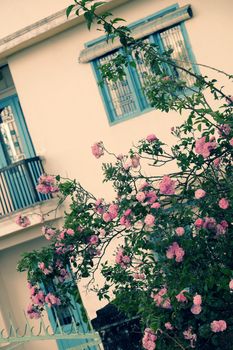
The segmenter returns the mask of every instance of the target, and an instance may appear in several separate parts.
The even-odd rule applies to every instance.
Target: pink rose
[[[48,293],[45,298],[45,302],[49,305],[47,306],[51,308],[53,304],[54,305],[61,305],[61,303],[60,299],[56,297],[56,296],[51,293]]]
[[[185,232],[184,228],[182,227],[177,227],[175,231],[177,232],[175,233],[179,236],[182,236]]]
[[[170,309],[171,307],[171,305],[170,298],[165,298],[162,303],[161,306],[166,309]]]
[[[206,230],[207,229],[212,230],[216,228],[216,220],[212,217],[205,217],[204,223],[203,226]]]
[[[132,158],[131,159],[131,165],[133,168],[137,168],[140,164],[140,156],[138,154],[134,154]]]
[[[129,265],[131,260],[129,256],[127,255],[125,255],[123,248],[119,248],[116,255],[115,262],[120,265],[123,269],[126,269],[128,265]]]
[[[107,223],[111,221],[112,219],[110,214],[106,212],[105,212],[102,217],[105,222]]]
[[[99,230],[99,236],[100,238],[104,238],[106,236],[106,232],[103,228]]]
[[[177,295],[176,294],[176,298],[178,302],[182,302],[183,303],[188,301],[185,295],[181,292]]]
[[[96,245],[98,243],[99,239],[97,235],[92,235],[89,240],[89,243],[92,245]]]
[[[233,145],[233,138],[231,138],[229,142],[232,147]]]
[[[31,224],[31,223],[28,217],[26,216],[18,215],[16,218],[16,219],[15,223],[20,226],[24,228],[25,228]]]
[[[139,280],[144,280],[146,277],[144,273],[136,273],[132,276],[136,279]]]
[[[148,142],[152,142],[158,139],[155,135],[156,134],[149,134],[146,138],[146,139]]]
[[[104,151],[102,142],[96,142],[98,143],[94,143],[91,147],[92,153],[97,159],[101,157],[103,154],[104,156]]]
[[[204,197],[205,197],[206,193],[204,190],[200,189],[199,189],[195,191],[195,197],[196,199],[200,199]]]
[[[161,194],[170,195],[171,195],[175,193],[176,182],[173,180],[168,176],[164,176],[162,180],[159,185],[160,191]]]
[[[220,320],[218,321],[216,320],[212,322],[210,326],[211,326],[211,330],[216,333],[217,332],[221,332],[225,330],[226,330],[227,326],[227,324],[224,320]]]
[[[127,160],[123,165],[123,168],[126,170],[128,170],[131,166],[132,165],[131,160]]]
[[[38,263],[38,265],[39,269],[44,270],[45,268],[45,263],[43,262],[42,262]]]
[[[147,214],[144,220],[144,222],[147,226],[151,227],[154,226],[155,221],[155,217],[153,215],[149,214]]]
[[[222,198],[218,203],[220,208],[225,210],[226,209],[229,207],[229,203],[227,199],[226,198]]]
[[[65,231],[63,231],[59,234],[58,239],[59,240],[63,240],[65,237]]]
[[[136,198],[139,202],[143,202],[145,200],[146,196],[144,193],[145,192],[139,192],[136,194]]]
[[[67,235],[72,236],[75,234],[73,229],[67,229],[66,231]]]
[[[195,315],[197,315],[201,313],[202,309],[200,305],[193,305],[191,309],[191,312]]]
[[[126,255],[123,255],[122,258],[122,262],[125,264],[129,264],[130,262],[130,257]]]
[[[112,220],[116,218],[118,214],[118,209],[119,211],[118,205],[114,204],[111,204],[108,209],[108,211]]]
[[[171,323],[170,322],[166,322],[164,325],[167,330],[173,330],[173,327]]]
[[[42,232],[47,240],[51,240],[54,236],[56,233],[57,232],[53,229],[45,226],[42,227]]]
[[[127,209],[124,213],[124,216],[129,216],[131,214],[132,210],[131,209]]]
[[[95,209],[98,214],[103,214],[105,210],[104,202],[103,198],[100,198],[96,200],[95,205]]]
[[[220,164],[221,160],[220,158],[218,158],[214,159],[214,163],[213,161],[215,167],[217,168]]]
[[[144,332],[144,335],[142,341],[143,348],[147,350],[154,350],[156,347],[156,341],[157,337],[151,328],[146,328]]]
[[[155,209],[159,209],[161,206],[161,204],[157,202],[155,204],[154,202],[151,206],[151,208]]]
[[[117,159],[119,160],[123,160],[124,156],[123,154],[119,154],[118,156],[117,154]]]
[[[204,222],[203,219],[199,218],[195,220],[197,221],[194,222],[194,224],[197,228],[201,228],[202,227]]]
[[[192,333],[192,327],[190,327],[184,331],[183,334],[184,338],[188,340],[190,340],[190,346],[191,348],[195,348],[195,344],[193,343],[195,343],[197,339],[197,335],[194,333]]]
[[[39,319],[41,316],[41,312],[35,305],[31,304],[30,304],[27,309],[27,314],[30,319]]]
[[[166,257],[169,259],[175,258],[176,262],[182,262],[185,254],[184,250],[179,246],[177,242],[173,242],[173,244],[169,246],[166,253]]]
[[[206,142],[206,137],[204,136],[196,141],[195,146],[195,151],[196,153],[202,155],[204,159],[205,158],[209,157],[210,155],[211,150],[215,149],[217,146],[216,142],[214,140]]]
[[[127,219],[127,217],[123,215],[120,219],[120,224],[126,227],[127,228],[131,226],[131,223],[129,219]]]
[[[231,281],[229,283],[229,288],[233,290],[233,279],[231,279]]]
[[[185,254],[184,250],[180,247],[175,251],[175,253],[176,259],[175,257],[176,262],[181,262],[183,261],[183,257]]]
[[[39,184],[36,187],[37,191],[43,194],[54,193],[59,191],[58,185],[57,187],[55,183],[56,181],[56,180],[54,176],[44,174],[40,176],[38,180]]]
[[[155,192],[156,191],[150,191],[146,192],[146,199],[148,204],[153,204],[158,198]]]
[[[197,306],[199,305],[199,307],[202,303],[202,299],[201,295],[198,294],[194,296],[193,299],[193,304]]]

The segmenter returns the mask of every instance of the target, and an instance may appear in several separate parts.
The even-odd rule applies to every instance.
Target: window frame
[[[132,92],[132,95],[137,106],[137,108],[134,112],[118,117],[114,112],[111,96],[108,92],[108,89],[106,83],[101,86],[97,83],[101,80],[101,76],[98,67],[98,63],[101,58],[106,56],[114,52],[114,50],[105,55],[97,58],[91,62],[91,66],[95,77],[104,107],[106,113],[108,118],[109,125],[111,126],[144,114],[154,110],[154,108],[150,106],[146,106],[146,100],[144,95],[140,90],[139,92],[140,82],[136,70],[132,67],[128,66],[126,69],[126,74],[128,81],[130,87]],[[200,74],[190,42],[184,21],[164,29],[167,30],[175,26],[179,26],[184,42],[184,44],[191,62],[193,70],[196,74]],[[145,18],[132,23],[128,28],[132,29],[146,22],[148,22],[172,12],[179,8],[179,4],[175,4]],[[161,50],[163,50],[163,44],[161,39],[160,34],[163,30],[152,33],[144,39],[148,38],[150,42],[157,43]],[[103,36],[95,40],[88,42],[84,47],[90,47],[102,41],[106,40],[106,36]],[[116,52],[120,52],[122,48],[116,50]]]

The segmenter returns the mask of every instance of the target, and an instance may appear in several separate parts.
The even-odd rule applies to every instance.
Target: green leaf
[[[76,5],[72,4],[74,5],[69,5],[66,10],[66,14],[67,18],[68,18],[73,9]]]
[[[91,11],[94,12],[95,11],[97,7],[104,5],[106,2],[104,1],[100,1],[102,2],[98,2],[92,5],[91,7]]]
[[[126,22],[126,20],[121,18],[117,18],[119,17],[115,18],[110,22],[113,24],[115,24],[119,22],[119,21],[123,21]]]
[[[88,29],[90,30],[92,24],[94,19],[94,14],[90,12],[86,12],[85,11],[84,16],[86,20]]]
[[[202,129],[202,125],[200,123],[197,127],[197,128],[200,132]]]

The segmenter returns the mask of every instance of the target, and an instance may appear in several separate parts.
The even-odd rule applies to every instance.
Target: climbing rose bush
[[[232,263],[233,243],[232,217],[233,211],[232,184],[232,163],[233,149],[229,142],[233,135],[233,131],[223,137],[218,134],[219,124],[210,129],[203,127],[207,138],[214,132],[216,145],[207,156],[196,151],[196,142],[200,139],[198,131],[195,137],[186,136],[186,123],[175,134],[179,140],[169,153],[160,139],[146,136],[126,154],[121,156],[113,155],[115,162],[103,164],[105,182],[111,180],[116,193],[115,199],[110,203],[101,198],[96,198],[75,181],[61,179],[57,176],[56,185],[60,191],[59,196],[71,199],[70,211],[65,214],[64,228],[60,229],[50,226],[44,226],[42,232],[51,245],[40,251],[25,254],[19,265],[19,270],[28,270],[29,287],[31,302],[27,311],[30,318],[39,318],[46,306],[51,307],[69,303],[68,292],[76,293],[75,280],[94,275],[97,265],[101,266],[106,283],[97,291],[100,298],[110,298],[112,288],[116,305],[130,316],[139,316],[145,328],[142,344],[145,349],[204,349],[217,349],[221,345],[225,349],[231,349],[228,345],[232,343],[233,317],[233,267]],[[164,160],[174,162],[180,159],[184,154],[181,144],[188,139],[189,160],[183,170],[162,176],[156,175],[157,168]],[[113,255],[115,264],[101,263],[110,243],[115,240],[116,251]],[[43,293],[40,287],[41,283],[46,285],[56,280],[56,293]],[[155,171],[151,176],[145,175],[143,168],[149,163]],[[109,153],[101,141],[101,157]],[[184,164],[178,161],[178,166],[183,168]],[[219,164],[215,164],[215,159],[220,159]],[[137,163],[133,163],[131,159],[137,159]],[[124,166],[129,161],[129,168]],[[71,266],[72,274],[68,267]]]
[[[127,57],[143,57],[152,74],[145,73],[144,93],[151,106],[162,112],[174,111],[181,114],[183,122],[180,126],[171,128],[171,137],[174,141],[170,148],[160,139],[156,129],[145,135],[125,154],[110,152],[100,140],[91,146],[90,153],[100,162],[107,155],[107,163],[102,163],[104,182],[111,182],[116,196],[109,202],[90,193],[77,181],[42,175],[36,190],[42,193],[59,192],[60,202],[68,198],[69,208],[64,215],[64,227],[58,229],[52,225],[43,227],[42,231],[50,246],[24,255],[18,265],[18,271],[27,271],[31,298],[28,313],[31,318],[41,317],[46,306],[52,307],[70,303],[69,294],[77,295],[76,281],[81,278],[90,277],[89,288],[95,283],[95,271],[100,268],[106,283],[98,289],[98,296],[112,301],[130,317],[139,316],[143,331],[141,346],[148,350],[174,350],[179,349],[232,350],[233,344],[233,194],[232,186],[233,180],[232,164],[233,150],[233,98],[216,85],[216,81],[198,74],[173,59],[170,50],[160,54],[153,45],[144,41],[135,41],[127,28],[122,25],[115,27],[121,19],[109,20],[112,14],[99,15],[94,12],[100,4],[88,8],[89,0],[77,1],[66,10],[68,15],[74,8],[78,15],[80,9],[84,12],[89,28],[95,19],[103,27],[107,35],[119,36],[123,53],[100,67],[103,82],[106,78],[115,82],[124,77],[124,65],[135,64]],[[56,291],[51,295],[42,291],[40,285],[46,286],[56,283]],[[112,263],[104,261],[105,254],[113,246],[117,247],[112,254]],[[170,162],[175,172],[169,174],[164,170]],[[192,88],[186,81],[186,76],[191,76],[193,83]],[[217,70],[231,80],[232,76]]]

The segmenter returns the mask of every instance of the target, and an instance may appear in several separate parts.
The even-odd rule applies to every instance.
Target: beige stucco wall
[[[24,0],[20,1],[16,0],[9,1],[5,0],[1,0],[1,4],[0,6],[1,10],[0,33],[1,38],[10,34],[26,26],[30,25],[39,20],[65,8],[74,1],[70,0],[39,0],[41,1],[33,0]]]
[[[101,160],[96,160],[91,154],[90,147],[96,141],[103,140],[107,147],[117,153],[126,152],[135,140],[139,139],[152,132],[169,145],[173,140],[170,134],[170,127],[181,122],[182,117],[174,113],[166,114],[156,110],[110,127],[90,64],[78,64],[78,54],[83,48],[85,43],[99,36],[99,32],[93,30],[89,32],[84,24],[66,31],[54,37],[11,56],[8,61],[26,120],[37,153],[44,156],[46,170],[50,173],[78,179],[86,188],[98,196],[105,196],[110,199],[112,195],[109,185],[102,185]],[[233,54],[231,44],[233,0],[194,0],[190,1],[180,0],[179,5],[192,4],[194,17],[185,23],[188,32],[192,48],[198,62],[211,65],[231,73]],[[24,0],[20,2],[13,0],[0,2],[0,35],[3,36],[30,23],[64,7],[68,1],[47,0],[35,1]],[[129,23],[154,13],[173,4],[174,0],[132,0],[127,4],[118,8],[114,12],[116,16],[126,18]],[[94,294],[83,295],[91,317],[100,306]],[[18,250],[18,246],[11,251],[12,259],[9,269],[13,272]],[[24,305],[27,298],[23,288],[18,297],[20,305]],[[219,76],[221,83],[227,87],[228,82]],[[15,276],[14,288],[20,278]],[[14,16],[22,10],[24,16]],[[0,260],[8,257],[0,253]],[[208,71],[201,69],[204,73]],[[230,94],[233,92],[225,90]],[[7,285],[7,274],[5,280]]]

